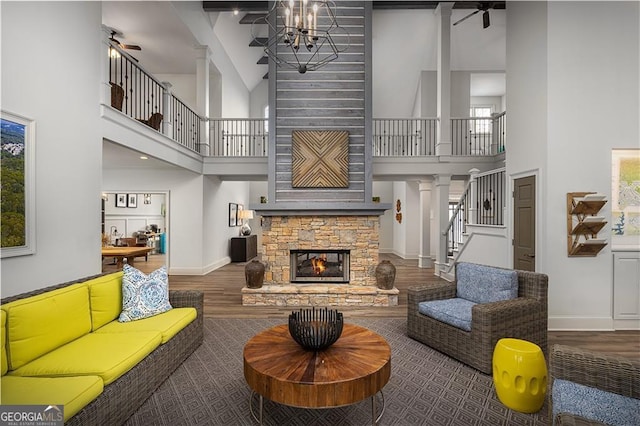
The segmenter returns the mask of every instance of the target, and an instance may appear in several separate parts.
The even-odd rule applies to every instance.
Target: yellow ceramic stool
[[[545,400],[547,385],[547,369],[544,355],[538,345],[527,341],[510,338],[503,338],[497,342],[493,355],[493,380],[499,400],[506,406],[517,411],[525,413],[534,413],[541,409]]]

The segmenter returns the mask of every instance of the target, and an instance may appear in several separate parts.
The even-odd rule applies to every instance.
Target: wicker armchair
[[[549,361],[549,402],[548,406],[549,417],[554,425],[603,425],[599,422],[590,420],[567,413],[559,413],[554,419],[553,414],[553,403],[552,399],[553,381],[559,379],[568,381],[633,398],[640,399],[640,361],[619,356],[609,355],[563,345],[552,345]]]
[[[475,305],[472,309],[472,322],[471,331],[466,331],[422,314],[418,310],[418,304],[423,301],[456,298],[456,283],[438,283],[409,287],[408,292],[408,311],[407,332],[408,336],[429,346],[487,374],[492,374],[492,361],[493,351],[498,340],[507,337],[522,339],[539,345],[546,357],[547,353],[547,335],[548,311],[547,300],[548,278],[545,274],[518,270],[518,297],[514,299]]]

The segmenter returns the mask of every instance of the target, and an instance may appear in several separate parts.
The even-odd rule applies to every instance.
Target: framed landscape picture
[[[1,227],[0,258],[8,257],[35,254],[35,178],[34,174],[35,126],[35,121],[25,117],[4,111],[0,111],[0,151],[1,161],[0,180],[2,184],[2,195],[0,205]]]

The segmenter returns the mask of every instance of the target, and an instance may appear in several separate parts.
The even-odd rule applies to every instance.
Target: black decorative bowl
[[[337,341],[341,334],[343,329],[343,314],[336,310],[318,309],[313,308],[311,309],[301,309],[298,311],[293,311],[289,316],[289,332],[293,339],[304,348],[308,350],[321,350],[327,348]]]

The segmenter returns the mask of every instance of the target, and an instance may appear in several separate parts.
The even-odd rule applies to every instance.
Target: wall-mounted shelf
[[[595,216],[607,202],[604,195],[599,194],[592,192],[572,192],[567,194],[567,244],[568,256],[572,257],[583,256],[596,256],[607,244],[606,240],[598,238],[598,234],[607,223],[602,216]]]

